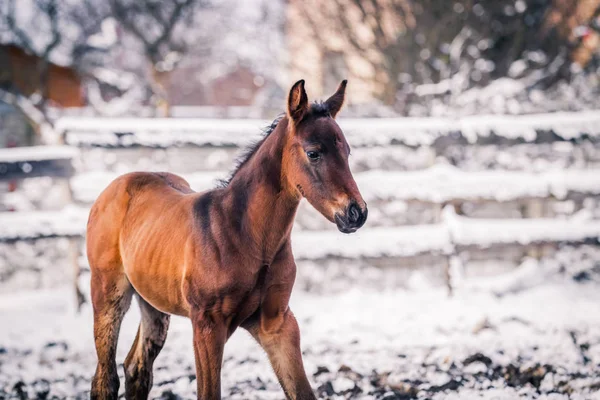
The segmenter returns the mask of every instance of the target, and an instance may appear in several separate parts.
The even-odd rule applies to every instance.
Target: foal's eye
[[[319,152],[315,151],[307,151],[306,153],[308,158],[312,161],[316,161],[320,159],[321,158],[321,154]]]

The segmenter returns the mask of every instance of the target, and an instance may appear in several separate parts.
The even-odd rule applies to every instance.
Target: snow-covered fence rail
[[[415,171],[398,171],[372,170],[355,174],[355,178],[367,203],[398,201],[430,203],[435,204],[461,204],[467,202],[501,202],[532,199],[545,199],[551,197],[557,199],[566,199],[574,197],[600,196],[600,169],[551,171],[542,173],[495,170],[466,172],[450,165],[436,165],[427,169]],[[85,204],[92,203],[106,186],[120,174],[100,172],[80,173],[71,179],[74,201]],[[209,171],[181,174],[195,191],[203,191],[213,187],[218,179],[227,176],[227,171]]]
[[[473,143],[485,144],[498,139],[505,143],[535,143],[553,141],[571,141],[585,138],[600,142],[600,113],[596,111],[515,116],[478,116],[453,119],[449,118],[415,118],[341,119],[339,123],[354,146],[370,146],[405,145],[410,147],[429,146],[446,146],[450,144]],[[165,148],[175,146],[222,146],[236,147],[244,145],[256,137],[261,127],[267,126],[271,121],[252,119],[232,119],[228,120],[183,118],[179,119],[159,118],[62,118],[55,127],[65,135],[65,143],[81,147],[144,147]]]
[[[88,210],[71,207],[67,207],[66,209],[58,211],[40,211],[10,212],[0,214],[0,219],[2,223],[0,226],[0,242],[9,243],[19,241],[36,240],[50,238],[78,238],[83,237],[85,230],[87,219]]]
[[[385,171],[373,170],[357,174],[357,182],[369,200],[396,200],[430,202],[439,204],[484,201],[493,201],[498,202],[522,199],[540,199],[552,196],[561,199],[573,195],[582,194],[587,196],[600,195],[600,170],[563,170],[540,173],[498,170],[472,171],[467,172],[448,165],[436,165],[428,169],[415,171]]]
[[[597,243],[600,235],[600,220],[556,219],[483,219],[469,218],[456,215],[449,208],[444,211],[445,216],[442,223],[412,226],[366,228],[352,235],[341,235],[336,230],[322,231],[301,231],[293,233],[293,246],[295,255],[298,259],[309,260],[317,260],[333,257],[350,259],[392,257],[411,257],[423,254],[446,255],[472,247],[485,248],[509,245],[533,245],[559,243],[581,243],[590,242]],[[6,213],[2,218],[3,223],[0,227],[0,242],[12,242],[20,240],[35,240],[45,238],[68,237],[83,237],[89,212],[87,208],[70,207],[60,212],[34,212]]]
[[[71,146],[35,146],[33,147],[25,147],[0,149],[0,180],[11,180],[42,176],[69,178],[75,173],[72,162],[74,158],[78,156],[78,149]]]

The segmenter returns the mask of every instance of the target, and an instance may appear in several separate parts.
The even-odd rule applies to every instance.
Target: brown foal
[[[350,148],[335,119],[344,101],[346,81],[342,82],[335,94],[323,103],[309,104],[302,79],[292,87],[289,95],[286,115],[275,123],[263,140],[255,146],[224,185],[211,191],[196,194],[183,178],[167,173],[129,173],[118,178],[107,187],[92,207],[87,228],[87,251],[92,275],[91,291],[94,313],[94,333],[98,362],[91,389],[91,399],[117,399],[119,385],[115,356],[120,325],[135,293],[141,309],[141,320],[135,341],[124,363],[126,398],[146,399],[152,386],[152,366],[165,342],[171,314],[189,317],[192,323],[197,380],[198,399],[220,399],[220,373],[225,342],[239,325],[248,330],[266,352],[287,399],[315,399],[302,363],[299,328],[288,303],[295,278],[296,267],[292,253],[290,235],[298,204],[303,197],[344,233],[354,232],[366,222],[367,209],[348,166]]]

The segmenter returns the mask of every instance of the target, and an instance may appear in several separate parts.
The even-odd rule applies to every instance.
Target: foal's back
[[[182,279],[184,274],[186,247],[194,235],[192,223],[193,202],[199,195],[192,191],[188,183],[181,177],[167,173],[137,173],[125,174],[112,182],[93,205],[88,223],[87,234],[87,251],[93,276],[101,277],[122,275],[127,279],[121,283],[125,286],[131,284],[137,293],[159,310],[177,315],[187,315],[188,311],[181,291]]]

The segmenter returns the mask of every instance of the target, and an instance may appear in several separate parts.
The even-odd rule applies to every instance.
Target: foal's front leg
[[[286,311],[272,316],[262,313],[259,320],[245,327],[265,350],[276,375],[288,400],[311,400],[316,399],[304,370],[300,345],[300,334],[297,322],[289,307]]]
[[[222,319],[209,314],[208,312],[201,311],[192,314],[194,348],[197,380],[197,395],[198,399],[206,400],[221,399],[220,377],[224,346],[227,339],[227,329],[226,325]]]

